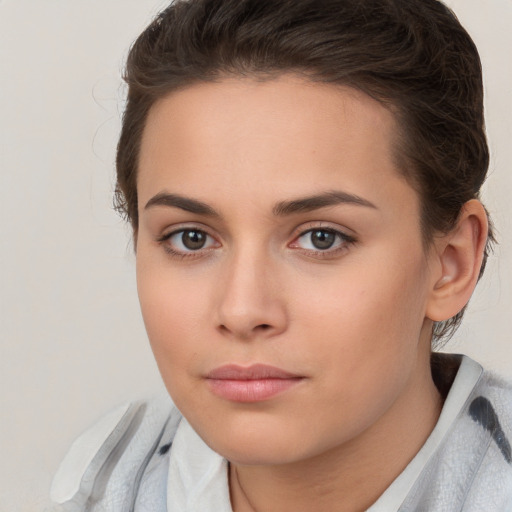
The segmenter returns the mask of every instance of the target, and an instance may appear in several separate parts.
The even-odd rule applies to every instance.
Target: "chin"
[[[321,451],[321,447],[317,446],[318,440],[309,441],[305,436],[298,432],[294,432],[289,425],[286,427],[269,424],[263,425],[254,421],[251,426],[224,429],[219,436],[207,431],[203,432],[196,430],[206,443],[214,450],[232,463],[243,465],[276,465],[292,463],[309,458],[315,455],[317,451]]]
[[[286,447],[281,444],[258,444],[254,443],[250,444],[234,444],[226,445],[212,448],[230,462],[238,465],[251,466],[265,466],[284,465],[292,463],[308,458],[306,455],[296,451],[293,447]]]

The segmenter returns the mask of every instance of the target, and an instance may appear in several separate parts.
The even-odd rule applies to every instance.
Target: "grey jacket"
[[[143,402],[130,403],[115,410],[75,441],[54,478],[51,494],[55,506],[53,512],[232,512],[229,496],[227,462],[203,442],[166,396]],[[462,357],[459,369],[447,397],[438,423],[420,451],[368,512],[512,512],[512,387],[481,368],[478,364],[466,357]]]

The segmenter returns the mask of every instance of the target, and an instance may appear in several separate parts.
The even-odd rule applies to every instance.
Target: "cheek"
[[[165,383],[169,385],[169,380],[183,369],[189,367],[200,345],[205,342],[204,337],[200,336],[199,327],[202,323],[201,319],[204,314],[206,296],[203,289],[198,290],[198,283],[189,279],[183,279],[164,268],[153,267],[144,260],[144,255],[137,255],[137,282],[140,305],[146,329],[155,358]]]
[[[362,388],[374,377],[378,379],[393,372],[403,373],[403,368],[412,368],[425,312],[424,260],[421,253],[400,261],[389,256],[377,265],[362,260],[351,266],[342,267],[328,279],[308,282],[306,287],[298,284],[294,294],[296,301],[295,315],[300,321],[301,326],[307,333],[303,340],[314,340],[314,354],[330,369],[324,374],[361,383]],[[384,261],[399,262],[385,264]]]
[[[330,285],[327,294],[325,288],[323,296],[311,289],[312,305],[301,308],[303,339],[308,345],[307,352],[317,371],[317,387],[315,391],[315,400],[320,413],[319,420],[325,425],[333,425],[331,435],[335,438],[340,435],[337,411],[333,418],[333,411],[346,410],[343,434],[349,437],[370,425],[389,408],[414,373],[418,355],[418,343],[422,320],[422,299],[405,279],[398,276],[378,279],[367,272],[352,281],[346,278]],[[413,310],[416,315],[416,320],[409,319]]]
[[[385,336],[389,329],[402,329],[408,318],[411,324],[417,324],[422,320],[425,299],[424,280],[421,264],[415,260],[398,264],[368,264],[363,261],[337,269],[319,279],[309,279],[295,282],[293,295],[298,318],[309,317],[308,325],[314,325],[324,331],[335,330],[340,336],[357,335],[362,338],[375,331]]]

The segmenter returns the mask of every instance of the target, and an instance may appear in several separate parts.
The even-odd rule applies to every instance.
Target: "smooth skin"
[[[138,291],[147,332],[165,385],[180,410],[206,443],[230,461],[230,489],[234,512],[360,511],[370,506],[414,457],[434,427],[443,403],[430,374],[429,357],[433,321],[450,318],[466,304],[476,283],[487,232],[485,211],[477,200],[467,203],[453,232],[435,238],[427,250],[422,241],[419,197],[396,167],[393,150],[397,127],[391,112],[365,94],[349,88],[308,82],[292,74],[275,79],[227,78],[216,83],[197,84],[166,96],[151,108],[143,135],[138,173],[139,223],[136,235]],[[245,404],[214,395],[205,377],[214,369],[230,363],[245,367],[257,362],[271,365],[302,377],[297,384],[267,400]]]

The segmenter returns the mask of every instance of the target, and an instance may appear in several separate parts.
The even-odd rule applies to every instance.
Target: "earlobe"
[[[467,304],[477,283],[488,233],[488,226],[487,215],[483,206],[478,200],[474,199],[467,202],[463,207],[456,225],[453,230],[436,240],[435,245],[438,271],[433,277],[433,284],[427,307],[426,317],[434,321],[441,321],[449,319],[458,313]]]

